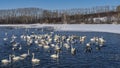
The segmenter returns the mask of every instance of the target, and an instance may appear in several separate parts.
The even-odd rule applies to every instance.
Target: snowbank
[[[120,35],[120,23],[119,25],[117,24],[28,24],[30,25],[26,24],[21,24],[17,25],[18,24],[14,25],[0,25],[0,27],[4,26],[4,27],[8,26],[13,27],[17,27],[30,28],[39,28],[45,26],[51,26],[55,28],[56,30],[61,31],[91,31],[104,32],[117,33],[119,33]]]

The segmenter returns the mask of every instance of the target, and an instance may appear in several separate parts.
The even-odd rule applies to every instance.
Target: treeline
[[[95,14],[111,12],[115,12],[120,10],[120,7],[119,6],[115,7],[105,6],[97,6],[99,7],[87,8],[76,8],[72,9],[56,10],[49,10],[37,8],[24,8],[12,9],[4,10],[0,10],[0,24],[33,24],[37,23],[44,24],[42,23],[47,24],[45,23],[50,24],[56,24],[71,23],[88,23],[93,24],[96,22],[94,21],[93,20],[94,16],[92,17],[93,16],[86,17],[86,15]],[[120,15],[119,13],[117,17]]]

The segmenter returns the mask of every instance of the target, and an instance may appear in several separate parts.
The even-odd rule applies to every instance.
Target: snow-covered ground
[[[56,30],[63,31],[91,31],[104,32],[117,33],[119,33],[120,35],[120,23],[119,25],[117,24],[28,24],[30,25],[26,24],[18,24],[20,25],[17,24],[15,25],[0,25],[0,27],[5,26],[17,27],[30,28],[37,28],[45,26],[51,26],[55,28]]]

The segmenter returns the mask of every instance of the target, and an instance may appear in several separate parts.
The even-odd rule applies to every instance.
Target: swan
[[[19,43],[13,42],[12,46],[15,47],[17,47]]]
[[[62,37],[63,42],[66,38],[66,36],[62,36]]]
[[[64,47],[68,49],[71,47],[67,44],[69,43],[64,43]]]
[[[99,38],[99,41],[98,42],[100,47],[102,47],[106,41],[102,38],[104,37]]]
[[[51,44],[51,47],[55,47],[55,44]]]
[[[27,54],[25,53],[21,55],[19,55],[23,58],[25,58],[31,54],[29,54],[29,50],[28,48],[28,53]]]
[[[94,37],[90,39],[91,44],[92,43],[95,43],[96,41],[96,37]]]
[[[5,41],[7,41],[9,39],[6,37],[2,39]],[[7,32],[6,31],[5,36],[7,36]]]
[[[5,41],[7,41],[9,39],[5,37],[5,38],[2,39]]]
[[[22,46],[20,44],[19,50],[23,49],[22,48]]]
[[[56,53],[58,54],[53,54],[49,57],[56,59],[57,58],[59,58],[59,52]]]
[[[13,52],[16,48],[14,47],[12,47]]]
[[[30,46],[33,42],[33,40],[31,39],[29,40],[27,40],[27,45],[29,45]]]
[[[4,64],[7,64],[11,62],[11,55],[9,55],[9,60],[5,59],[4,59],[0,61]]]
[[[76,53],[76,49],[72,47],[74,46],[71,45],[71,54],[75,55],[74,54]]]
[[[13,59],[12,57],[13,61],[23,60],[24,58],[17,56],[13,55]]]
[[[68,44],[70,42],[70,38],[68,38],[66,40]]]
[[[35,40],[34,43],[37,44],[39,43],[38,40]]]
[[[50,44],[52,42],[52,38],[49,38],[48,41]]]
[[[86,46],[90,46],[90,43],[87,43]]]
[[[9,42],[12,44],[15,43],[15,39],[13,39]]]
[[[13,39],[15,39],[18,38],[14,35],[13,34],[11,38]]]
[[[58,44],[56,44],[55,49],[55,51],[60,52],[61,51],[61,47],[58,46]]]
[[[33,57],[32,55],[32,61],[31,59],[32,63],[39,63],[41,61],[38,59],[34,58],[34,55],[36,54],[32,53]]]
[[[80,43],[83,43],[85,40],[86,36],[82,36],[82,38],[80,35]]]
[[[38,46],[42,47],[43,45],[40,43],[38,43]]]
[[[74,55],[76,53],[76,49],[75,48],[71,48],[71,53]]]
[[[85,52],[91,52],[92,48],[90,46],[92,45],[89,43],[86,44]]]
[[[47,45],[42,46],[46,49],[47,49],[51,48]]]

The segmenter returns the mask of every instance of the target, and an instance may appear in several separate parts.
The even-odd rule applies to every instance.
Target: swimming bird
[[[91,52],[92,48],[91,49],[91,44],[89,43],[86,44],[85,52]]]
[[[32,53],[33,57],[32,55],[32,61],[31,59],[32,63],[39,63],[41,61],[38,59],[34,58],[34,55],[36,54]]]
[[[11,61],[11,55],[9,55],[9,59],[5,59],[1,60],[1,63],[6,64],[10,63]]]
[[[22,46],[20,44],[19,50],[23,49],[22,48]]]
[[[54,59],[60,58],[59,57],[59,52],[55,53],[57,54],[52,54],[50,57]]]
[[[98,42],[100,47],[102,47],[106,41],[102,38],[104,37],[101,37],[97,40],[100,40]]]
[[[86,37],[87,36],[80,36],[80,43],[83,43],[85,41]]]
[[[22,57],[13,55],[13,58],[12,58],[14,62],[25,59],[23,58]]]
[[[30,55],[29,50],[28,48],[28,52],[21,55],[19,55],[23,58],[25,58]]]
[[[72,44],[71,47],[71,54],[74,55],[76,54],[76,48],[73,48]]]
[[[2,39],[5,41],[7,41],[9,39],[6,37]],[[6,31],[5,36],[7,36],[8,35]]]
[[[64,43],[64,47],[67,49],[71,48],[70,47],[68,43]]]

